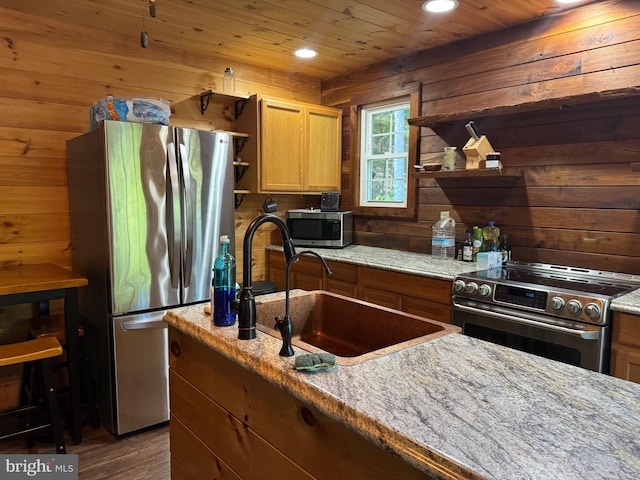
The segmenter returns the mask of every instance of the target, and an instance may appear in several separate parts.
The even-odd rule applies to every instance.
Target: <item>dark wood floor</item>
[[[69,438],[65,435],[67,453],[78,454],[79,480],[98,480],[102,479],[117,480],[170,480],[169,428],[167,424],[141,433],[117,439],[103,427],[95,429],[89,426],[83,426],[83,441],[78,445],[74,445]],[[16,440],[9,442],[0,443],[0,452],[7,454],[36,453],[55,453],[55,449],[52,443],[38,443],[34,448],[27,448],[25,440]]]

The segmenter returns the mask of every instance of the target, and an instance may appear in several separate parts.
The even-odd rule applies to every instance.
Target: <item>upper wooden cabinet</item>
[[[341,132],[342,112],[336,109],[309,104],[263,98],[254,95],[250,97],[246,106],[237,121],[238,130],[248,133],[255,142],[249,142],[244,148],[241,156],[242,160],[251,164],[244,176],[238,182],[238,187],[246,189],[253,193],[319,193],[325,191],[339,191],[341,174]]]

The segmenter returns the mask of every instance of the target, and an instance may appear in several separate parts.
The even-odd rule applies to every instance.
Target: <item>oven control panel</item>
[[[603,299],[575,294],[530,288],[522,286],[476,279],[467,279],[457,278],[453,283],[453,295],[474,300],[480,302],[503,305],[518,309],[534,311],[572,320],[595,324],[605,324],[606,305]]]
[[[547,305],[547,292],[500,284],[495,287],[494,298],[497,302],[534,308],[536,309],[545,310]]]

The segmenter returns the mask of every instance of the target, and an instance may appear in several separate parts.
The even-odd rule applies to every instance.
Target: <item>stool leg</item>
[[[67,453],[66,452],[63,435],[63,427],[60,410],[53,381],[53,371],[50,357],[45,359],[41,360],[43,382],[47,399],[49,409],[50,421],[52,428],[54,438],[54,442],[56,446],[56,453],[61,454]]]
[[[98,428],[100,426],[100,422],[97,407],[95,391],[95,387],[91,378],[91,373],[89,367],[89,360],[84,343],[84,338],[81,338],[79,344],[79,350],[81,361],[80,366],[83,390],[85,395],[85,399],[87,407],[90,425],[94,428]]]

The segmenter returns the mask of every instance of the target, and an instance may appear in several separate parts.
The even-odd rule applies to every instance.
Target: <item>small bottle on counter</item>
[[[220,252],[214,263],[214,269],[212,295],[212,310],[213,322],[215,326],[230,326],[236,323],[236,314],[231,308],[231,304],[235,300],[236,292],[236,263],[234,258],[229,252],[230,239],[227,235],[220,236]]]
[[[502,254],[502,264],[505,265],[511,258],[511,247],[509,242],[507,234],[503,234],[499,246],[499,250]]]
[[[462,248],[462,260],[466,262],[473,262],[473,239],[472,237],[473,233],[471,229],[466,229],[465,235],[465,239]]]
[[[482,229],[477,226],[473,226],[473,246],[472,261],[477,261],[477,254],[482,251],[483,241],[483,233]]]

